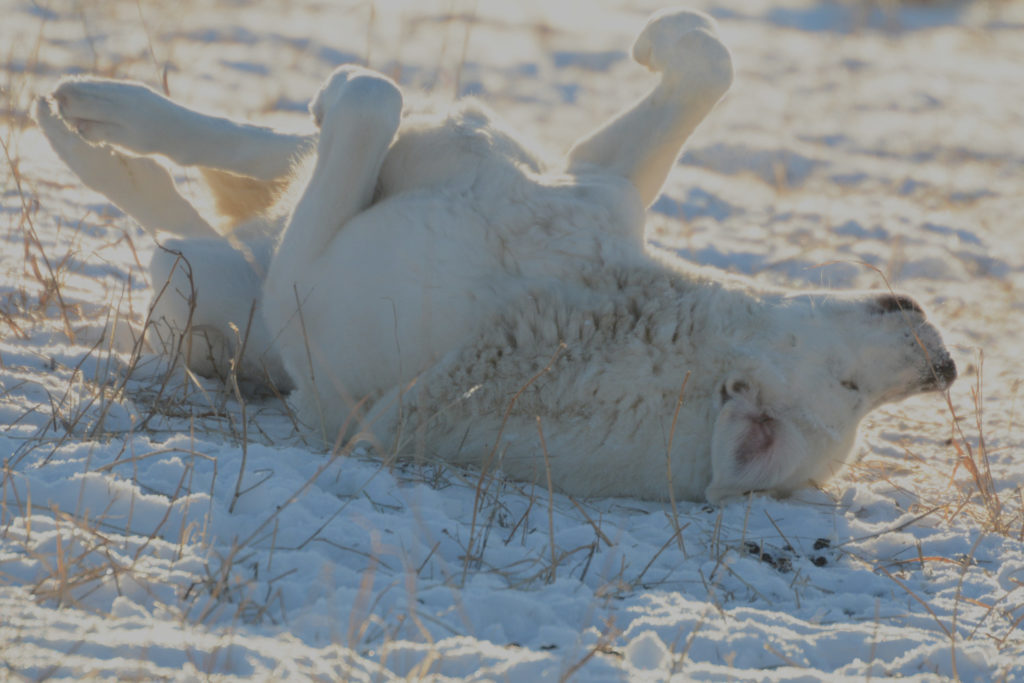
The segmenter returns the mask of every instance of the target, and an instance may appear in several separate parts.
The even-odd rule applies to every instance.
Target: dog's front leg
[[[268,290],[282,290],[287,297],[294,283],[302,279],[345,223],[371,203],[382,163],[399,124],[403,99],[396,85],[385,77],[359,67],[346,66],[337,70],[317,94],[310,109],[321,129],[313,172],[294,209],[272,262],[268,278]]]
[[[688,10],[669,10],[654,14],[633,45],[633,59],[662,75],[659,84],[644,98],[574,146],[568,154],[568,170],[573,173],[582,173],[595,166],[630,180],[638,190],[645,205],[650,205],[657,197],[684,143],[731,85],[733,73],[729,51],[718,38],[713,20],[704,14]]]

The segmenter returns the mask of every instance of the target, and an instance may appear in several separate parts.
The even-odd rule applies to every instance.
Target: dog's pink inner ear
[[[776,440],[776,421],[766,414],[762,413],[760,415],[740,417],[741,420],[746,420],[748,424],[736,447],[734,456],[738,466],[742,467],[770,457]]]
[[[771,456],[772,448],[776,442],[778,424],[762,406],[759,392],[743,376],[732,376],[724,383],[721,390],[722,409],[716,429],[721,441],[729,444],[728,448],[732,453],[732,458],[738,467],[759,462]]]
[[[723,404],[715,423],[712,438],[712,480],[705,494],[712,502],[751,491],[775,491],[791,477],[800,458],[798,442],[794,440],[792,430],[787,428],[781,420],[772,416],[761,403],[758,393],[753,391],[729,392],[729,398]]]

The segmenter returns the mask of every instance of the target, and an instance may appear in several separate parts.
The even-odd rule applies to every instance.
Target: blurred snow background
[[[155,243],[57,161],[26,114],[30,101],[70,72],[143,80],[194,107],[297,130],[307,129],[306,100],[337,63],[357,60],[397,78],[407,92],[442,105],[460,95],[477,95],[555,155],[650,86],[652,78],[630,60],[627,48],[658,0],[334,2],[0,0],[0,421],[0,678],[283,679],[463,678],[493,680],[813,680],[824,677],[1012,680],[1024,677],[1024,554],[1018,405],[1024,272],[1024,3],[741,0],[688,3],[716,15],[738,70],[734,89],[696,134],[650,215],[649,240],[686,258],[792,287],[897,288],[914,294],[946,330],[962,372],[948,400],[930,395],[877,412],[865,421],[862,461],[827,486],[783,501],[760,496],[719,508],[689,502],[671,506],[624,500],[577,501],[474,472],[433,466],[387,468],[361,457],[329,458],[304,443],[279,399],[238,399],[217,382],[193,382],[151,355],[133,352],[130,334],[108,335],[118,318],[142,321],[149,289],[144,268]],[[180,180],[204,200],[187,173]]]

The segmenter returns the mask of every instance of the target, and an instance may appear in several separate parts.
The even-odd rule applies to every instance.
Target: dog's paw
[[[326,123],[335,120],[342,120],[364,114],[370,117],[390,118],[395,114],[401,114],[402,98],[400,91],[393,81],[374,71],[355,65],[343,65],[334,71],[321,87],[311,102],[310,111],[317,127],[323,129]]]
[[[72,134],[55,110],[55,104],[51,98],[47,96],[39,96],[33,101],[30,112],[32,118],[49,138],[51,132],[55,134]]]
[[[66,120],[58,114],[56,104],[51,97],[38,97],[33,104],[31,114],[56,153],[76,172],[81,172],[82,168],[97,159],[109,155],[110,151],[90,144],[72,129]]]
[[[663,73],[666,77],[685,76],[688,82],[702,83],[727,89],[731,83],[733,73],[730,53],[718,37],[716,25],[711,17],[697,11],[672,9],[660,11],[652,16],[634,43],[633,56],[636,61],[653,71]]]
[[[50,97],[67,125],[90,143],[116,145],[138,154],[148,154],[156,151],[161,127],[161,117],[166,118],[167,109],[174,106],[168,100],[146,86],[137,83],[87,77],[66,79],[59,84]]]

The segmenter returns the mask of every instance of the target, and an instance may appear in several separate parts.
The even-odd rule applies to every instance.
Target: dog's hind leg
[[[138,155],[160,154],[182,166],[206,167],[265,181],[272,181],[288,176],[297,157],[311,148],[316,136],[286,134],[269,128],[200,113],[178,104],[140,83],[88,77],[62,80],[51,96],[58,106],[60,115],[88,142],[116,145]]]
[[[730,53],[717,36],[713,20],[704,14],[688,10],[666,10],[652,16],[632,47],[634,59],[661,75],[659,84],[644,98],[593,133],[575,144],[568,154],[568,171],[579,174],[595,166],[629,179],[638,190],[645,205],[650,205],[657,197],[684,143],[732,84],[732,69]]]
[[[91,145],[66,125],[65,121],[56,114],[49,99],[39,98],[35,103],[33,114],[42,131],[59,157],[74,171],[87,186],[103,194],[150,232],[165,230],[182,236],[203,237],[217,236],[217,232],[201,217],[194,207],[179,194],[167,170],[153,160],[119,153],[108,148]]]
[[[268,378],[282,391],[292,387],[262,316],[260,291],[273,246],[271,238],[249,241],[245,255],[223,239],[201,239],[169,240],[154,252],[149,268],[154,294],[151,306],[151,330],[147,337],[152,345],[167,355],[179,355],[192,370],[204,376],[216,376],[226,379],[234,369],[239,377],[260,380]]]
[[[273,241],[271,237],[249,239],[241,251],[216,232],[179,193],[167,171],[153,159],[122,154],[108,147],[92,146],[70,128],[53,110],[51,101],[43,97],[36,101],[33,115],[56,152],[87,186],[102,193],[149,231],[166,230],[188,239],[171,240],[155,251],[149,269],[154,296],[151,306],[147,341],[166,355],[179,355],[197,374],[227,376],[242,336],[245,347],[237,369],[240,376],[261,379],[268,376],[282,390],[290,386],[259,310],[262,279],[268,265]]]
[[[265,211],[275,202],[290,179],[295,162],[313,147],[315,136],[286,134],[269,128],[203,114],[180,105],[139,83],[95,78],[73,78],[62,81],[51,95],[61,116],[84,139],[95,144],[112,145],[136,155],[162,155],[179,165],[198,167],[211,191],[218,211],[234,226]]]
[[[346,66],[335,71],[315,97],[311,107],[315,120],[321,127],[313,172],[296,205],[273,259],[268,277],[267,291],[276,290],[292,301],[291,285],[325,250],[338,231],[350,218],[368,207],[371,203],[382,163],[399,124],[403,98],[396,85],[380,74],[358,67]]]

